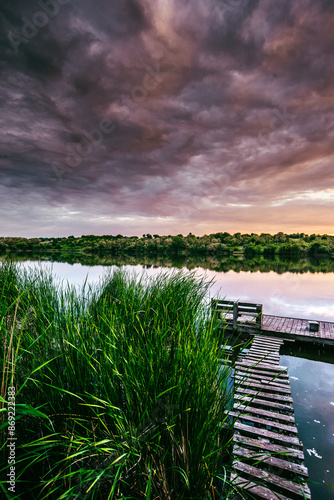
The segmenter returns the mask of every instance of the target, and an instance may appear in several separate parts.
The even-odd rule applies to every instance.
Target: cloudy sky
[[[110,234],[141,235],[146,232],[163,234],[192,233],[199,235],[218,231],[334,233],[334,127],[334,1],[328,0],[140,0],[1,0],[0,65],[1,76],[0,195],[0,236],[60,236],[88,234]]]

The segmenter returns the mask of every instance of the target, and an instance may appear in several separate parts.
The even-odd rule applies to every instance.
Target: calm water
[[[311,491],[313,500],[334,500],[334,357],[327,362],[287,355],[281,355],[281,364],[288,367],[293,395],[296,420],[299,432],[299,438],[303,441],[306,465],[309,469]],[[215,280],[210,292],[211,297],[217,296],[263,304],[264,314],[269,314],[301,318],[334,321],[334,273],[311,273],[297,274],[288,272],[283,274],[254,272],[234,271],[218,273],[197,268],[196,272]],[[96,284],[107,270],[113,267],[99,266],[90,267],[79,264],[53,263],[52,272],[61,279],[80,288],[87,276],[89,283]],[[171,268],[145,268],[139,265],[122,267],[138,274],[144,272],[151,276],[163,270],[171,273]],[[45,263],[24,262],[25,267],[41,266],[51,268],[51,264]],[[303,356],[314,358],[313,354]]]
[[[334,499],[334,364],[288,356],[281,356],[281,364],[288,367],[290,382],[294,404],[295,417],[297,424],[298,434],[304,445],[305,463],[309,471],[309,485],[311,489],[313,500],[325,500]]]
[[[196,268],[196,272],[215,280],[210,292],[210,296],[219,296],[234,300],[239,299],[243,301],[254,302],[263,304],[263,313],[290,317],[334,321],[334,273],[312,273],[308,272],[303,274],[289,273],[278,274],[272,271],[266,273],[241,271],[217,272]],[[96,284],[104,273],[116,266],[85,266],[80,264],[56,263],[52,264],[53,274],[64,280],[68,280],[71,284],[80,287],[88,275],[88,282]],[[170,272],[172,268],[145,268],[139,264],[135,266],[123,266],[123,268],[140,274],[144,272],[151,276],[158,273],[162,270]],[[51,264],[45,262],[40,263],[28,261],[21,264],[27,267],[41,266],[45,268],[51,268]]]

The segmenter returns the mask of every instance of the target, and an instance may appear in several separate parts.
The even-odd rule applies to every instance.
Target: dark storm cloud
[[[332,2],[308,0],[274,2],[270,0],[160,0],[92,1],[56,0],[3,0],[0,9],[2,24],[0,35],[1,156],[0,181],[4,203],[11,207],[9,223],[19,234],[26,225],[17,222],[28,217],[33,235],[48,227],[53,232],[85,232],[85,223],[91,232],[134,232],[136,217],[141,227],[155,225],[156,231],[174,228],[174,232],[196,229],[201,232],[222,228],[220,224],[245,230],[251,220],[260,220],[265,209],[268,217],[266,231],[274,231],[290,207],[294,206],[294,220],[306,230],[320,218],[330,233],[331,194],[334,190],[332,169],[333,147],[334,90],[332,57],[334,46],[334,10]],[[316,206],[321,192],[327,192],[327,205]]]

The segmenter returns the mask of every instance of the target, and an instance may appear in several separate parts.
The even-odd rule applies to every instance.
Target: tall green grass
[[[151,278],[134,276],[119,270],[105,277],[97,287],[79,292],[55,282],[51,274],[40,271],[25,272],[12,264],[2,264],[0,270],[1,304],[0,315],[1,341],[0,354],[3,361],[1,395],[2,400],[1,483],[2,492],[10,498],[31,499],[166,499],[219,499],[226,481],[231,432],[225,411],[232,405],[229,385],[230,367],[222,362],[223,354],[221,332],[210,318],[205,299],[210,283],[192,273],[176,272]],[[6,443],[6,408],[7,388],[10,384],[16,387],[17,482],[15,495],[8,496],[5,474],[7,468]]]

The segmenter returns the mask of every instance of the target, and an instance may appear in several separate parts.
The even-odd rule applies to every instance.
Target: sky
[[[285,232],[334,233],[334,63],[334,1],[328,0],[135,0],[0,0],[0,104],[0,236],[45,237],[90,234],[119,234],[140,236],[145,233],[202,235],[216,232],[269,233]]]

